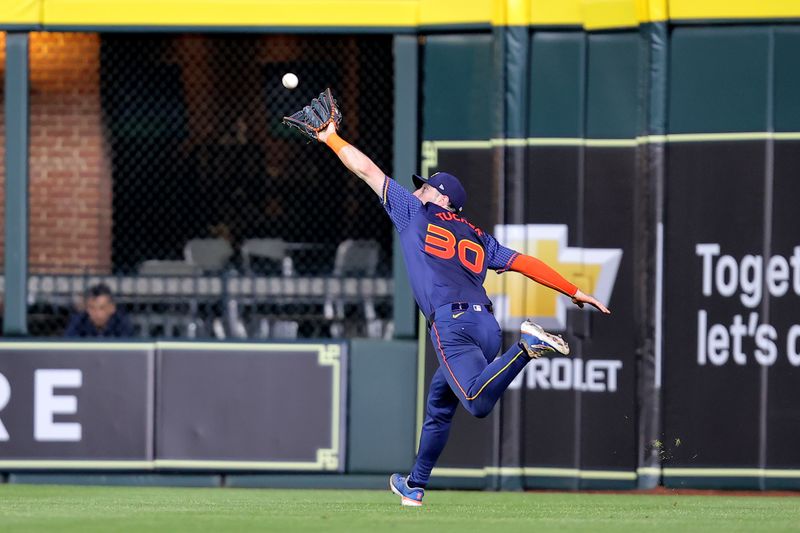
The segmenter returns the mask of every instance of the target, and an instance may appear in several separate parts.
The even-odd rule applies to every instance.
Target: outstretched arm
[[[572,297],[572,302],[578,306],[578,307],[583,308],[584,304],[587,303],[593,306],[603,313],[606,314],[610,314],[611,312],[608,308],[595,298],[582,292],[583,291],[578,290]]]
[[[355,147],[351,145],[339,137],[334,123],[330,123],[324,131],[320,131],[318,135],[318,140],[326,144],[334,151],[345,166],[358,177],[367,183],[370,187],[378,196],[382,196],[384,187],[385,173],[368,157]]]
[[[509,268],[511,270],[519,272],[534,281],[566,295],[572,299],[572,302],[581,308],[587,303],[593,306],[605,314],[610,314],[610,310],[604,305],[592,296],[584,293],[573,284],[569,282],[556,271],[543,262],[531,256],[519,254],[514,259]]]

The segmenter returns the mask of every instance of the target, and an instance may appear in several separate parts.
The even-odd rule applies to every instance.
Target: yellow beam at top
[[[800,18],[800,1],[796,0],[669,0],[669,12],[672,20],[707,20],[720,19],[724,20],[741,19],[789,19]]]
[[[18,25],[34,25],[39,24],[41,20],[42,0],[0,0],[0,23]]]
[[[530,18],[531,0],[495,0],[494,15],[492,22],[494,26],[526,26],[530,24]]]
[[[465,24],[474,25],[488,25],[492,23],[493,17],[493,0],[419,0],[418,24],[423,26]]]
[[[640,24],[667,20],[667,6],[668,0],[582,0],[582,24],[585,29],[590,30],[631,27],[635,27]]]
[[[411,30],[434,26],[575,26],[587,29],[626,28],[653,21],[795,19],[800,18],[800,0],[412,0],[0,0],[0,25],[40,25],[45,28],[72,27],[223,27],[306,28],[323,30],[341,28],[407,28]]]
[[[218,26],[315,27],[356,27],[360,26],[415,27],[418,21],[418,0],[383,0],[379,1],[357,0],[118,0],[45,0],[44,24],[79,26],[109,25],[114,26]]]
[[[539,25],[582,25],[582,0],[565,0],[561,1],[547,0],[530,0],[530,24]]]

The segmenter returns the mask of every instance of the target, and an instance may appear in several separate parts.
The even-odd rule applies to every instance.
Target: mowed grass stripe
[[[167,488],[54,486],[7,484],[0,487],[0,528],[3,532],[68,531],[84,532],[103,531],[281,531],[370,532],[379,531],[450,532],[479,531],[636,532],[645,530],[722,532],[797,531],[800,523],[800,497],[767,497],[557,493],[511,493],[455,491],[429,491],[422,509],[401,508],[398,499],[387,491]]]

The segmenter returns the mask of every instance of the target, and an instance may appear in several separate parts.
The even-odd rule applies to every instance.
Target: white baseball
[[[284,87],[288,89],[293,89],[297,87],[299,81],[297,76],[293,73],[285,73],[281,80]]]

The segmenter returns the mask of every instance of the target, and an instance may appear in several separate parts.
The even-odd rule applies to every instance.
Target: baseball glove
[[[323,130],[332,122],[336,124],[337,129],[342,119],[342,115],[336,101],[333,97],[330,89],[328,87],[324,92],[320,93],[319,97],[313,99],[310,104],[289,116],[284,116],[282,120],[284,124],[298,129],[304,134],[314,140],[318,139],[319,132]]]

